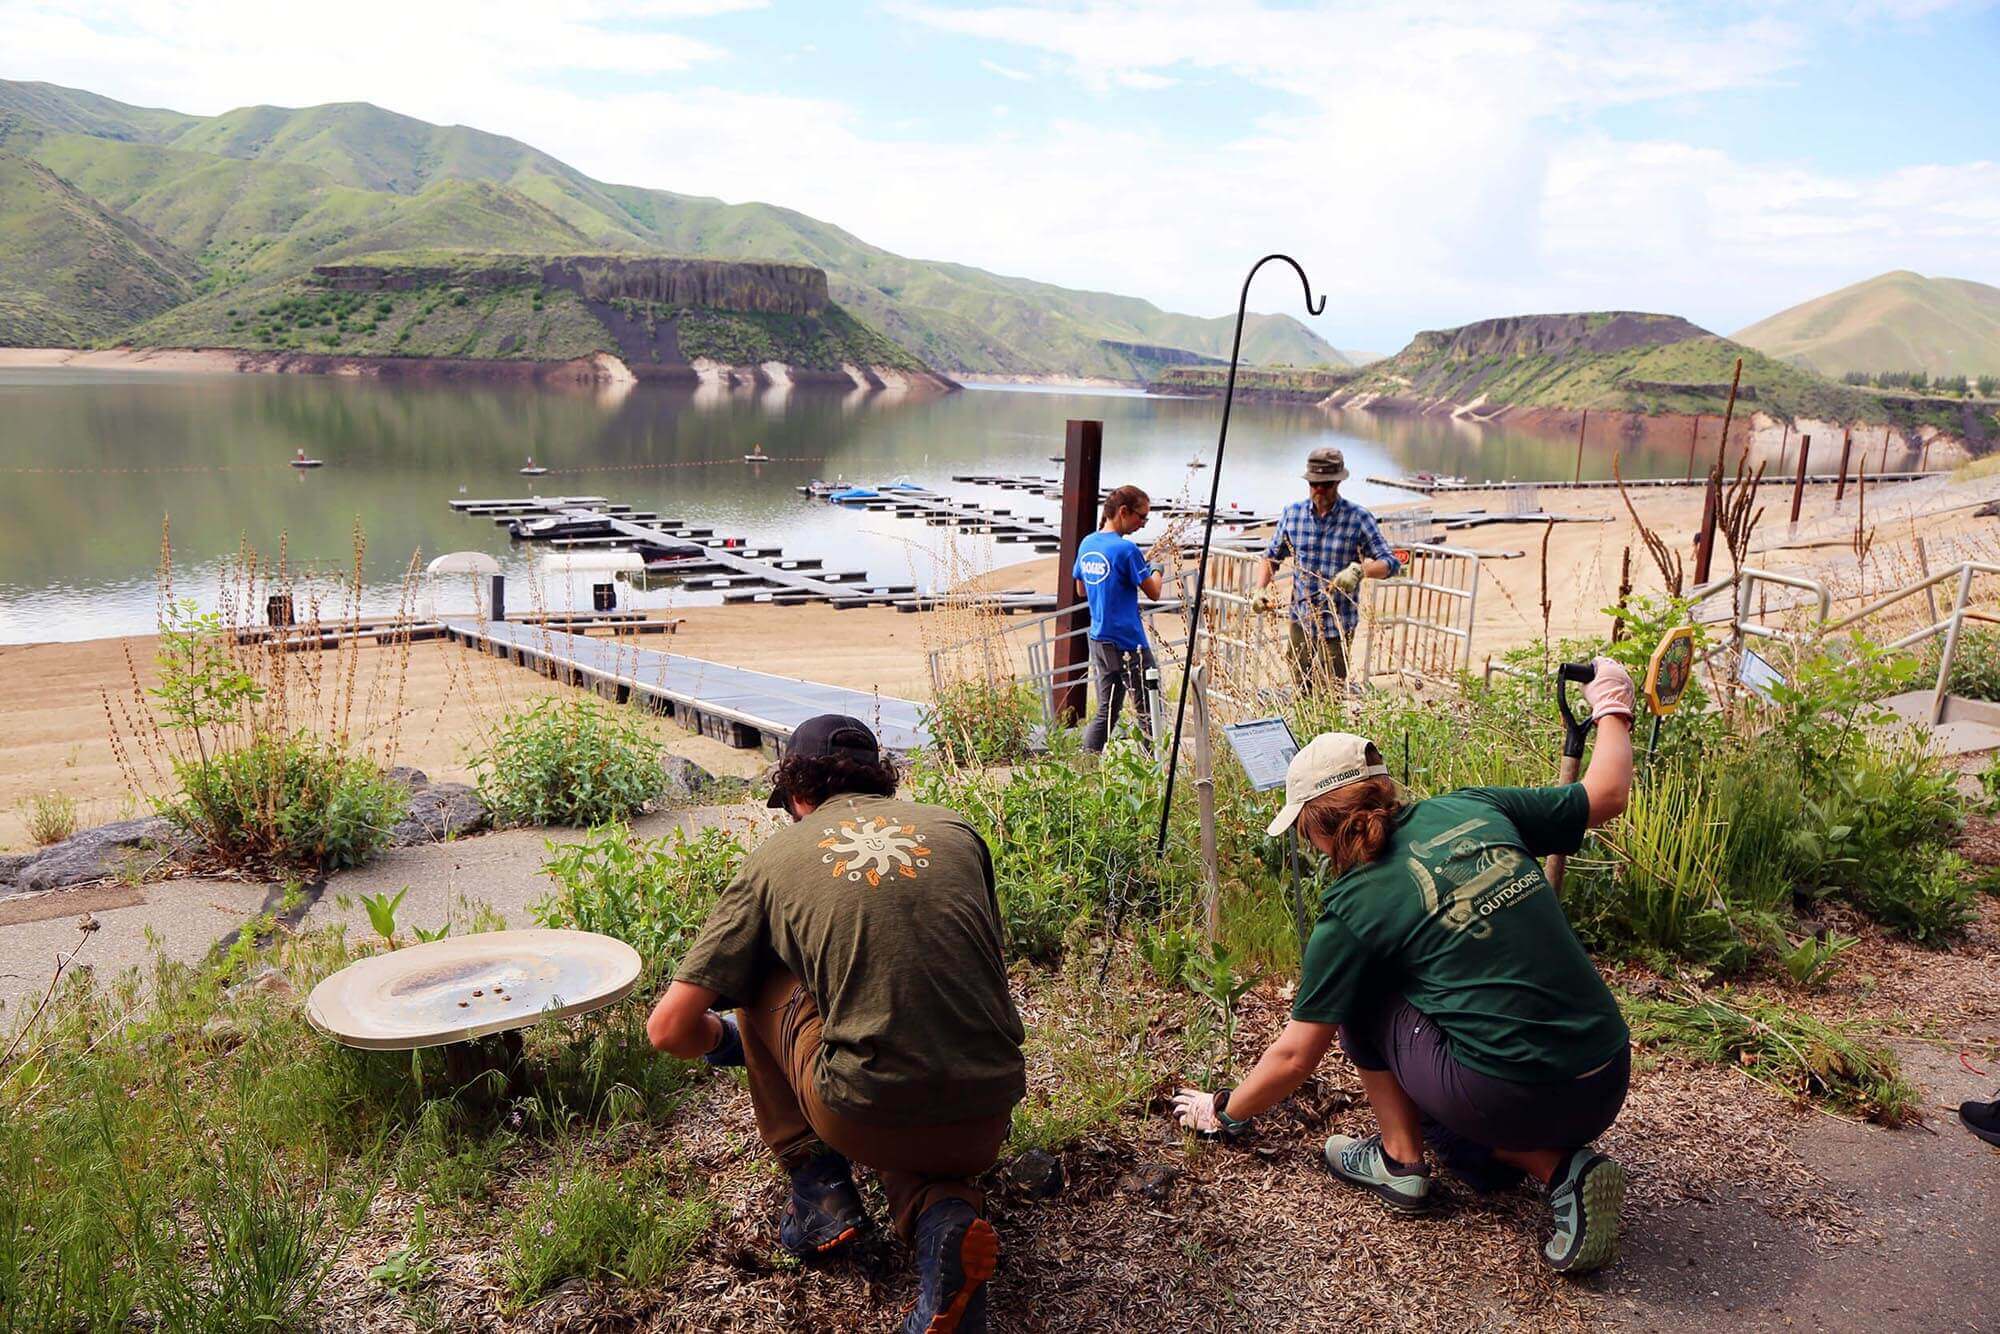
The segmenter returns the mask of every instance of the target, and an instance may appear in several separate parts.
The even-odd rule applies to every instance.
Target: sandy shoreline
[[[135,662],[142,687],[151,683],[152,636],[0,647],[0,849],[24,846],[24,802],[35,793],[58,790],[83,804],[85,823],[116,818],[129,803],[129,787],[113,755],[102,695],[130,697]],[[1643,593],[1662,584],[1616,491],[1540,491],[1540,503],[1560,513],[1609,519],[1574,523],[1506,522],[1451,532],[1449,543],[1485,553],[1469,665],[1544,637],[1543,588],[1549,602],[1545,628],[1550,639],[1603,634],[1617,596],[1624,551],[1631,548],[1634,586]],[[889,610],[754,604],[677,609],[687,622],[676,635],[644,638],[643,646],[903,698],[925,699],[931,693],[928,653],[979,632],[978,619],[965,613],[907,614]],[[450,645],[425,643],[410,646],[395,758],[442,778],[463,778],[481,737],[508,708],[555,688],[534,673]],[[1924,537],[1930,568],[2000,554],[2000,524],[1972,515],[1979,503],[2000,495],[2000,476],[1951,487],[1936,481],[1868,490],[1867,512],[1874,539],[1866,585],[1873,592],[1915,576],[1915,537]],[[1846,592],[1861,578],[1851,541],[1858,496],[1853,488],[1837,511],[1830,487],[1808,488],[1798,540],[1820,544],[1760,552],[1753,558],[1761,567],[1815,575]],[[1690,545],[1702,511],[1699,490],[1633,493],[1638,514],[1692,567]],[[674,748],[717,772],[751,774],[762,769],[761,758],[660,724]],[[988,588],[1052,588],[1056,574],[1054,557],[993,570],[974,582]],[[1784,543],[1790,490],[1772,485],[1763,492],[1759,544]],[[1438,511],[1478,508],[1506,513],[1507,494],[1483,492],[1425,502]],[[393,651],[369,648],[388,673]],[[1719,550],[1715,572],[1731,568]]]

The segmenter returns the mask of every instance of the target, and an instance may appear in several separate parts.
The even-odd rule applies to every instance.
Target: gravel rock
[[[664,795],[671,801],[686,801],[697,797],[702,790],[716,781],[713,775],[689,759],[675,755],[667,755],[662,762],[666,780]]]
[[[422,788],[413,787],[404,817],[391,829],[390,844],[398,847],[433,843],[485,829],[490,821],[490,814],[472,786],[459,783],[425,784]]]
[[[1007,1177],[1013,1187],[1030,1199],[1049,1199],[1060,1193],[1066,1184],[1062,1160],[1042,1150],[1029,1150],[1016,1158],[1007,1170]]]
[[[1132,1171],[1119,1179],[1118,1186],[1120,1190],[1130,1194],[1138,1194],[1157,1202],[1166,1202],[1171,1197],[1174,1186],[1180,1175],[1180,1169],[1170,1164],[1152,1163],[1137,1165]]]
[[[20,890],[39,891],[111,878],[129,854],[143,851],[147,845],[166,846],[173,840],[171,827],[165,819],[155,816],[115,822],[83,831],[32,856],[12,872],[11,880]]]
[[[418,791],[429,786],[429,779],[424,771],[408,766],[395,766],[387,771],[386,778],[402,784],[413,792]]]

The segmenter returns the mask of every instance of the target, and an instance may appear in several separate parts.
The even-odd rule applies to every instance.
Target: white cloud
[[[1169,308],[1214,315],[1231,309],[1245,266],[1271,248],[1297,254],[1330,305],[1316,326],[1338,344],[1393,348],[1412,330],[1508,312],[1615,306],[1671,310],[1725,331],[1807,296],[1895,266],[1999,280],[2000,165],[1916,164],[1865,176],[1743,160],[1715,146],[1612,138],[1593,121],[1605,109],[1756,86],[1804,67],[1815,10],[1799,0],[1752,5],[1739,20],[1649,3],[1560,0],[1424,8],[1367,0],[1314,10],[1219,0],[952,9],[905,3],[889,16],[923,53],[923,33],[940,30],[987,43],[978,63],[1005,79],[1034,70],[1105,92],[1103,115],[1070,101],[1022,102],[1004,119],[985,98],[885,119],[827,98],[728,86],[752,67],[689,17],[738,5],[654,4],[644,27],[628,30],[608,0],[550,9],[519,1],[421,6],[354,0],[335,21],[242,1],[157,4],[128,10],[0,0],[0,76],[50,79],[138,102],[210,113],[246,103],[356,100],[519,137],[604,180],[794,207],[891,250],[1082,287],[1141,295]],[[1195,86],[1266,110],[1219,141],[1191,141],[1171,115],[1121,115],[1134,103],[1174,110]],[[1302,314],[1297,292],[1268,277],[1252,304]],[[1877,23],[1931,0],[1857,0]]]
[[[981,67],[998,76],[1012,81],[1025,82],[1032,81],[1035,76],[1029,72],[1004,65],[989,59],[981,59],[979,63]]]

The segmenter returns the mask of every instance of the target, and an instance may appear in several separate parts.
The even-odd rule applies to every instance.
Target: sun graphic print
[[[914,826],[867,816],[859,820],[840,820],[838,829],[827,825],[817,846],[825,850],[822,860],[832,868],[832,875],[857,882],[864,879],[873,887],[892,874],[908,879],[916,878],[918,869],[928,867],[931,852]]]

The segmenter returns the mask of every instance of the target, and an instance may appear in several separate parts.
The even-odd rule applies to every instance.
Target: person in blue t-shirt
[[[1158,598],[1162,579],[1129,536],[1147,524],[1151,502],[1145,491],[1130,485],[1113,489],[1105,499],[1101,528],[1080,542],[1072,574],[1079,594],[1087,600],[1090,612],[1089,657],[1097,707],[1085,731],[1083,745],[1089,752],[1101,752],[1129,694],[1142,735],[1151,738],[1150,693],[1158,673],[1139,612],[1138,594]]]

